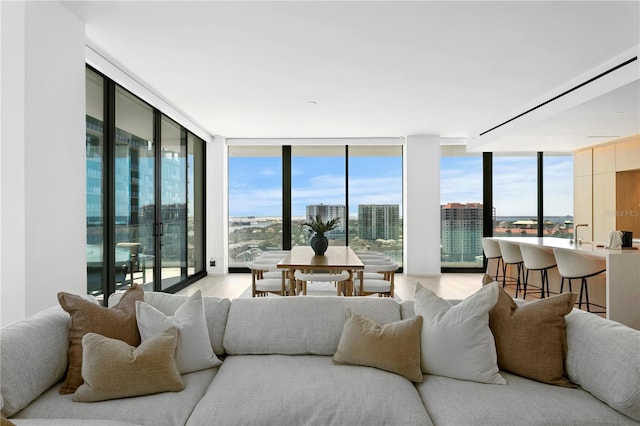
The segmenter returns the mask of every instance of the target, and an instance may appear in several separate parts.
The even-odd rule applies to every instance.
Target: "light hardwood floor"
[[[442,298],[449,299],[464,299],[479,290],[482,285],[483,273],[444,273],[439,276],[420,276],[401,274],[395,274],[395,292],[400,300],[410,300],[414,298],[415,286],[417,282],[433,291]],[[203,296],[209,296],[222,297],[231,299],[238,298],[246,292],[251,284],[251,273],[230,273],[220,276],[208,276],[177,293],[191,296],[196,290],[201,290]],[[540,299],[540,289],[535,283],[529,287],[526,300],[530,301]],[[504,287],[508,294],[515,298],[515,284]],[[607,316],[603,313],[596,313],[603,318]],[[522,299],[522,292],[518,295]]]
[[[401,300],[410,300],[414,298],[415,286],[417,282],[434,292],[441,297],[447,299],[464,299],[479,290],[482,285],[483,273],[444,273],[439,276],[420,276],[401,274],[395,274],[395,290],[397,297]],[[251,273],[234,273],[220,276],[208,276],[201,280],[182,290],[177,294],[190,295],[200,289],[203,296],[209,296],[222,297],[231,299],[238,298],[246,292],[251,284]],[[528,290],[526,301],[540,299],[540,289],[533,283]],[[515,284],[504,287],[508,294],[515,298]],[[600,312],[595,315],[606,317],[605,313]],[[518,295],[522,299],[522,292]]]
[[[441,297],[448,299],[462,299],[472,294],[481,287],[483,274],[453,273],[447,273],[440,276],[417,276],[402,274],[395,274],[395,291],[398,297],[403,300],[413,299],[414,290],[417,282],[430,289]],[[233,299],[241,296],[251,284],[251,273],[233,273],[220,276],[208,276],[201,280],[182,290],[178,294],[190,295],[198,290],[202,291],[203,296],[213,296]]]

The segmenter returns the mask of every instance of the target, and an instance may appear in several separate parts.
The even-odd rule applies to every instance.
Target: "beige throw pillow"
[[[70,344],[68,352],[68,367],[66,377],[60,390],[60,394],[66,394],[73,393],[83,382],[81,373],[82,361],[82,340],[85,334],[90,332],[121,340],[132,346],[137,346],[140,342],[140,337],[137,326],[135,314],[135,301],[144,299],[144,291],[141,285],[133,284],[123,295],[119,302],[111,308],[107,308],[92,302],[83,297],[63,292],[58,293],[58,300],[63,309],[69,313],[71,318],[70,325]]]
[[[565,293],[519,305],[514,302],[510,295],[500,288],[498,301],[489,313],[489,325],[496,341],[497,359],[499,368],[521,376],[545,383],[570,387],[574,386],[566,377],[565,361],[567,352],[566,324],[565,317],[573,308],[576,297],[576,293]]]
[[[94,333],[88,333],[83,338],[83,354],[82,375],[85,381],[76,391],[73,397],[73,401],[84,402],[99,401],[171,391],[180,391],[184,389],[184,384],[176,366],[174,355],[177,342],[178,330],[173,327],[143,342],[139,347],[133,347],[120,340],[108,338]]]
[[[333,358],[334,363],[368,366],[399,374],[414,382],[422,382],[422,376],[420,368],[420,334],[422,326],[422,317],[418,316],[408,319],[382,325],[348,308],[346,314],[346,320],[336,353]]]
[[[0,415],[0,426],[15,426],[15,424],[9,420],[3,415]]]

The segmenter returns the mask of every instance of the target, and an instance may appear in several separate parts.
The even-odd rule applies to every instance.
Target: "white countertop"
[[[603,243],[589,242],[583,242],[580,244],[572,243],[569,239],[553,237],[491,237],[495,240],[502,240],[512,242],[519,244],[528,244],[551,248],[558,248],[583,252],[584,254],[602,257],[609,255],[635,255],[640,257],[640,250],[636,249],[609,249],[604,247]]]

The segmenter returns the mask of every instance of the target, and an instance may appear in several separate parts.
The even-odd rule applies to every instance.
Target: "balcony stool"
[[[498,241],[492,239],[486,238],[482,238],[482,243],[484,254],[488,261],[493,259],[497,259],[496,272],[495,277],[495,281],[499,281],[499,275],[500,265],[502,261],[502,255]]]
[[[521,253],[519,244],[500,240],[499,242],[500,250],[502,254],[503,268],[503,288],[506,284],[506,271],[507,265],[516,265],[517,269],[516,290],[515,297],[517,298],[522,283],[526,283],[524,275],[524,261]],[[526,296],[526,286],[524,290]]]
[[[581,287],[579,297],[579,309],[582,309],[583,295],[588,312],[592,312],[590,306],[588,292],[587,278],[592,277],[606,271],[606,261],[596,258],[583,255],[572,250],[553,248],[559,271],[562,278],[560,291],[563,292],[565,278],[569,280],[569,291],[572,291],[571,286],[572,279],[581,279]],[[594,311],[594,313],[605,313],[606,311]],[[593,304],[603,309],[607,309],[602,306]]]
[[[545,286],[546,288],[546,297],[550,295],[549,287],[548,270],[557,266],[557,263],[554,255],[552,251],[532,245],[526,244],[520,245],[520,249],[526,270],[524,285],[524,294],[523,298],[526,299],[529,271],[534,270],[539,270],[541,275],[541,281],[540,298],[545,298]]]

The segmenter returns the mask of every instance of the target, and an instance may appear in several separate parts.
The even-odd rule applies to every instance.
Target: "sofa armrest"
[[[58,305],[40,312],[31,317],[0,330],[0,376],[3,380],[0,384],[0,391],[3,401],[2,413],[8,417],[13,415],[25,407],[41,394],[60,380],[63,376],[67,367],[69,340],[69,314],[61,309]]]
[[[570,380],[613,408],[637,421],[640,421],[640,331],[580,310],[576,309],[566,316],[568,353],[566,363],[567,372]]]

